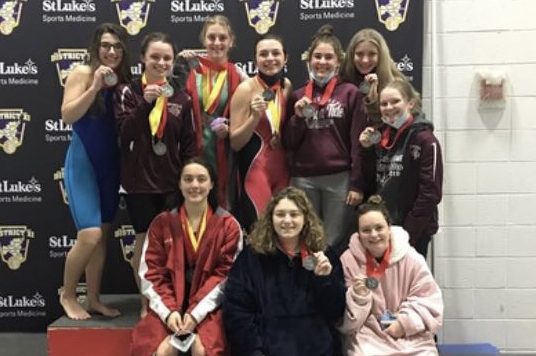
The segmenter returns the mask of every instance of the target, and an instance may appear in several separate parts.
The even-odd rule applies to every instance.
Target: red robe
[[[165,323],[165,318],[173,311],[190,314],[199,322],[195,331],[199,336],[208,356],[225,355],[229,353],[223,329],[222,313],[220,307],[224,284],[231,266],[242,247],[241,229],[235,218],[220,207],[209,219],[198,249],[197,263],[193,273],[190,294],[185,296],[186,253],[184,242],[185,236],[181,225],[178,211],[160,213],[151,223],[144,246],[139,270],[142,292],[149,300],[149,310],[147,316],[138,323],[134,329],[131,350],[131,356],[145,356],[152,355],[167,335],[172,334]],[[187,310],[181,310],[186,297],[188,306]]]

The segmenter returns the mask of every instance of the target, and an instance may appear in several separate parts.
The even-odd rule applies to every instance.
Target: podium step
[[[128,356],[130,347],[132,329],[139,319],[140,301],[139,295],[104,295],[100,298],[103,302],[119,309],[122,314],[116,318],[107,318],[101,315],[92,315],[92,319],[81,321],[72,320],[64,316],[60,318],[48,326],[47,332],[49,356],[96,356]]]
[[[448,344],[438,345],[438,348],[440,356],[468,356],[487,355],[500,356],[500,351],[494,345],[487,343],[481,343],[479,344]]]

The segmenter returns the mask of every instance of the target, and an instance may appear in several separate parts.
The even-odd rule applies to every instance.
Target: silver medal
[[[106,86],[111,87],[115,86],[118,82],[118,76],[113,72],[108,72],[103,76],[103,80]]]
[[[367,277],[365,280],[365,284],[368,289],[375,289],[378,287],[379,283],[377,279],[372,277]]]
[[[370,89],[370,84],[365,80],[363,80],[359,86],[359,89],[362,94],[367,95],[369,93]]]
[[[306,103],[302,109],[302,113],[305,119],[312,119],[315,115],[315,109],[313,105],[309,103]]]
[[[168,98],[174,95],[174,90],[172,86],[168,83],[166,83],[161,86],[161,95]]]
[[[381,134],[378,130],[374,130],[368,134],[368,141],[373,145],[375,145],[379,143],[381,139]]]
[[[313,271],[315,269],[317,262],[314,256],[310,255],[309,255],[302,258],[302,264],[303,268],[309,271]]]
[[[200,64],[199,59],[197,57],[193,57],[187,60],[188,65],[191,70],[198,68]]]
[[[161,156],[165,155],[167,151],[167,147],[165,143],[163,141],[159,140],[155,141],[157,142],[153,141],[152,147],[153,151],[157,156]]]

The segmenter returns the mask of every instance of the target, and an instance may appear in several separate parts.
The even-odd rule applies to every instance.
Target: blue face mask
[[[318,76],[315,72],[311,70],[309,74],[310,79],[315,81],[316,84],[320,87],[324,87],[332,78],[336,76],[338,70],[334,70],[327,74],[323,77],[318,77]]]
[[[386,118],[382,116],[382,120],[385,124],[390,126],[398,130],[407,120],[409,116],[409,113],[407,112],[403,112],[405,113],[400,114],[392,123]]]

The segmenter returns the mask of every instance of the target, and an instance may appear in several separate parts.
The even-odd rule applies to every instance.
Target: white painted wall
[[[443,147],[445,170],[444,198],[441,208],[441,230],[435,239],[435,274],[444,292],[445,318],[440,338],[441,343],[465,343],[490,342],[504,351],[536,352],[536,37],[536,0],[425,0],[425,61],[423,94],[426,113],[430,113]],[[504,70],[506,74],[507,101],[504,110],[479,110],[476,71],[485,68]]]

